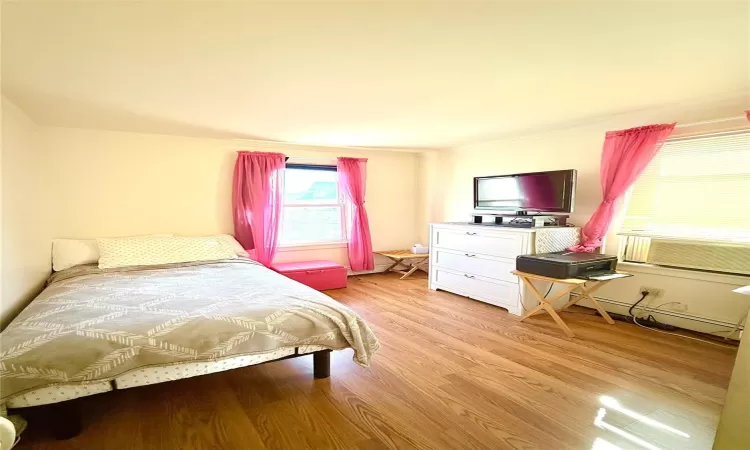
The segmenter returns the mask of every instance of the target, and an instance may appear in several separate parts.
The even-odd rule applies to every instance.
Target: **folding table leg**
[[[574,333],[570,329],[565,323],[562,319],[557,313],[551,304],[545,302],[543,306],[552,317],[565,334],[570,337],[575,337]]]
[[[389,272],[395,268],[397,266],[404,260],[400,259],[390,258],[395,262],[387,268],[384,272]]]
[[[418,268],[418,266],[414,265],[412,265],[411,269],[404,273],[402,277],[400,279],[402,280],[408,277],[415,272]]]
[[[412,265],[411,269],[403,275],[400,279],[402,279],[402,280],[406,278],[412,274],[417,270],[419,269],[421,264],[425,262],[427,258],[424,259],[416,263],[412,263],[411,265]]]
[[[522,280],[523,284],[527,286],[534,295],[539,303],[539,305],[534,308],[526,313],[519,321],[523,321],[528,318],[532,316],[542,310],[546,301],[538,291],[534,285],[524,276],[518,275],[521,280]]]
[[[562,311],[577,303],[581,298],[580,296],[572,296],[570,299],[559,311]],[[573,292],[572,290],[571,293]]]
[[[530,280],[523,276],[519,276],[523,282],[532,292],[537,299],[539,301],[540,305],[536,307],[523,316],[522,320],[523,320],[539,312],[543,307],[542,305],[545,303],[550,303],[554,302],[568,293],[576,286],[570,286],[550,299],[545,299],[542,295],[536,288]]]
[[[530,289],[540,303],[540,304],[523,316],[520,320],[522,321],[533,315],[543,309],[547,311],[567,336],[572,337],[576,336],[569,328],[555,310],[552,303],[560,298],[576,289],[577,285],[568,285],[566,289],[557,294],[553,298],[548,300],[543,297],[532,283],[526,277],[520,276],[525,285]]]
[[[583,286],[581,286],[582,297],[588,298],[607,323],[614,324],[615,322],[603,308],[600,303],[596,300],[592,294],[610,280],[606,281],[600,282],[591,288],[587,289]]]
[[[545,306],[545,302],[541,301],[540,300],[540,304],[531,310],[526,313],[519,321],[523,321],[532,316],[543,309]]]

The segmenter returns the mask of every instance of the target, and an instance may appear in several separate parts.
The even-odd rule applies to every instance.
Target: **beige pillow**
[[[99,263],[99,268],[112,268],[133,266],[156,265],[186,262],[219,260],[237,258],[235,250],[227,240],[217,236],[201,237],[161,237],[150,236],[146,237],[116,238],[103,238],[97,239],[100,254]]]
[[[231,245],[235,252],[237,256],[242,257],[248,258],[249,256],[248,252],[244,249],[240,243],[231,235],[227,234],[216,235],[216,236],[227,241]]]
[[[60,271],[77,265],[97,263],[100,257],[99,248],[96,239],[53,239],[52,244],[52,265],[54,271]],[[173,234],[156,234],[151,236],[155,236],[168,237]]]

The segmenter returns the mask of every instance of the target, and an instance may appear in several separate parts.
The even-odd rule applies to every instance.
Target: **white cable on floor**
[[[732,330],[726,330],[706,331],[702,333],[713,335],[717,335],[717,333],[730,333],[726,336],[721,336],[726,340],[733,335],[745,327],[741,325],[745,320],[748,316],[748,314],[744,314],[746,315],[740,318],[733,328]],[[667,305],[672,304],[682,304],[682,302],[676,301],[673,301],[660,304],[654,308],[649,312],[659,314],[659,309]],[[638,307],[645,313],[649,313],[645,308]]]
[[[721,347],[733,349],[737,349],[737,346],[733,346],[725,345],[698,338],[693,337],[671,332],[660,330],[645,326],[639,323],[635,317],[633,317],[634,323],[640,327],[653,331],[665,334],[672,335],[697,341]]]

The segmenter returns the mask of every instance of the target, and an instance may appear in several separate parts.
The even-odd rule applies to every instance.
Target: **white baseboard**
[[[370,271],[356,272],[356,273],[352,271],[350,266],[346,266],[348,276],[369,274],[380,273],[384,273],[390,266],[391,268],[392,263],[385,263],[381,264],[375,264],[374,270]],[[429,273],[429,263],[427,263],[418,269],[426,273]],[[404,266],[399,269],[402,270],[408,270],[410,266]]]
[[[659,321],[678,327],[700,332],[712,334],[716,327],[720,327],[726,330],[733,330],[738,324],[699,316],[678,312],[648,307],[640,308],[637,309],[659,316]],[[629,309],[632,304],[606,298],[595,296],[596,300],[601,303],[605,310],[612,313],[627,314]],[[582,299],[577,305],[592,308],[594,307],[587,299]],[[737,332],[733,335],[723,334],[731,339],[739,339]],[[740,331],[744,329],[744,325],[739,325],[738,330]],[[572,293],[573,296],[578,296],[578,293]]]

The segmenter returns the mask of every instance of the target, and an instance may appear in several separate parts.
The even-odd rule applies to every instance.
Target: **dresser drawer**
[[[451,271],[435,266],[432,270],[436,287],[470,297],[482,301],[500,306],[509,307],[517,307],[519,300],[519,296],[518,284],[489,279],[475,275],[465,274]]]
[[[436,248],[431,263],[439,267],[473,275],[478,275],[508,282],[517,283],[517,277],[510,272],[515,269],[515,259],[494,258],[471,253],[466,253]]]
[[[433,230],[432,243],[434,247],[457,250],[473,254],[481,254],[495,256],[505,257],[514,259],[517,255],[525,253],[523,247],[523,236],[518,234],[500,233],[493,233],[480,230],[474,231],[462,229],[436,228]]]

